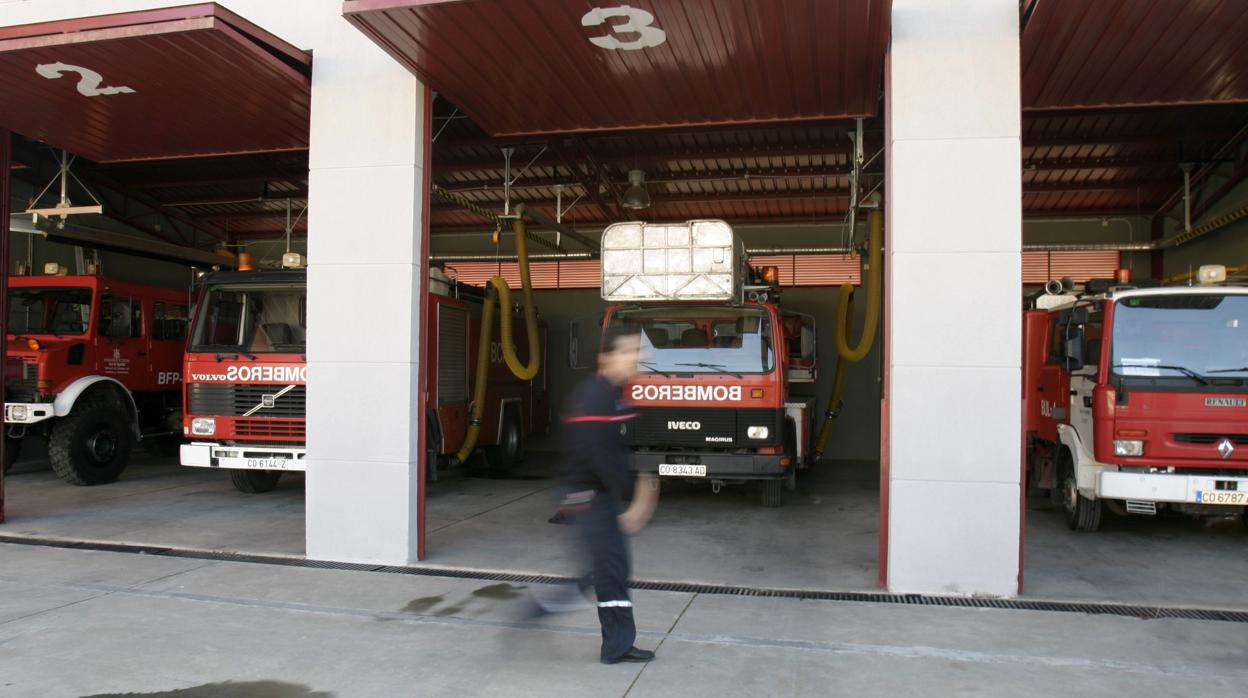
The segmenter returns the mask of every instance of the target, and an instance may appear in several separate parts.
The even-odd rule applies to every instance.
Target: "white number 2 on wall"
[[[103,80],[102,74],[87,68],[59,62],[48,64],[41,64],[36,66],[36,73],[47,79],[60,79],[64,73],[77,73],[79,78],[77,90],[80,94],[89,97],[127,93],[134,93],[135,89],[125,86],[100,86]]]
[[[595,8],[586,13],[582,18],[582,27],[592,27],[604,25],[609,18],[618,17],[628,18],[628,22],[607,25],[608,35],[588,38],[590,42],[604,49],[619,50],[637,50],[656,47],[664,43],[666,39],[666,33],[661,29],[652,25],[655,20],[654,15],[645,10],[624,5],[612,8]],[[635,34],[636,36],[627,40],[620,40],[617,35]]]

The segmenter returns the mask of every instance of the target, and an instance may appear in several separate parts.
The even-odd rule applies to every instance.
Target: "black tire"
[[[4,449],[3,472],[9,472],[20,456],[22,439],[5,436],[4,441]]]
[[[231,482],[237,491],[249,494],[257,494],[272,491],[277,485],[283,471],[252,470],[242,469],[232,469],[229,471]]]
[[[1088,499],[1079,494],[1072,456],[1064,449],[1059,456],[1058,465],[1058,474],[1062,495],[1063,509],[1067,526],[1072,530],[1083,532],[1095,532],[1100,526],[1103,510],[1102,501]]]
[[[761,501],[762,506],[769,508],[775,508],[782,506],[782,497],[784,485],[784,479],[779,478],[760,481]]]
[[[49,444],[49,457],[54,471],[59,478],[68,483],[83,486],[106,484],[115,481],[125,469],[134,439],[127,408],[115,400],[100,397],[80,400],[66,417],[59,419],[53,426]]]
[[[503,423],[500,432],[499,444],[487,447],[486,454],[491,473],[497,475],[507,475],[524,459],[524,437],[521,420],[517,411],[509,407],[504,412]]]

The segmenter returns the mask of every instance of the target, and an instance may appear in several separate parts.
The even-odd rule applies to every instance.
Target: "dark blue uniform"
[[[592,567],[591,581],[595,589],[602,632],[601,658],[605,661],[617,660],[632,648],[636,633],[632,605],[628,591],[630,559],[627,541],[618,524],[621,502],[633,497],[634,477],[627,463],[627,450],[621,434],[623,423],[636,415],[621,406],[621,390],[598,375],[581,384],[575,393],[565,418],[569,486],[573,497],[592,492],[587,507],[575,517]]]

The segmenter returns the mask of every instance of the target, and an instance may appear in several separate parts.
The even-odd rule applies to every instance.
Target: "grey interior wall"
[[[1151,224],[1148,216],[1128,216],[1107,218],[1041,218],[1024,220],[1023,237],[1025,244],[1098,243],[1110,243],[1149,242],[1151,238]],[[1151,253],[1122,253],[1122,265],[1131,271],[1134,279],[1151,278]]]
[[[191,270],[187,265],[151,260],[115,252],[99,251],[98,255],[104,275],[120,280],[172,288],[188,288],[191,280]],[[44,263],[55,262],[63,265],[72,273],[78,271],[74,246],[50,241],[41,236],[10,229],[10,267],[6,272],[12,274],[18,261],[30,262],[33,273],[41,274]],[[100,215],[74,216],[72,222],[90,227],[142,237],[147,237]],[[14,211],[25,210],[29,201],[36,192],[24,182],[14,179],[12,183],[12,206]],[[90,259],[98,253],[84,249],[85,258]]]
[[[837,423],[825,457],[841,459],[877,459],[879,451],[880,351],[877,343],[865,360],[850,366],[846,379],[844,397],[845,409]],[[568,366],[567,355],[569,321],[598,316],[606,309],[597,289],[535,291],[535,301],[548,325],[548,383],[556,416],[576,385],[590,374],[590,370],[574,370]],[[783,290],[782,301],[783,307],[815,316],[817,323],[817,344],[820,366],[818,381],[812,385],[795,387],[794,393],[818,396],[818,414],[823,414],[831,388],[835,359],[834,337],[836,288],[794,288]],[[531,445],[536,450],[557,449],[557,424],[551,435],[534,440]],[[855,333],[861,329],[865,313],[865,296],[860,292],[855,307]]]
[[[1203,264],[1248,265],[1248,219],[1242,219],[1218,230],[1207,234],[1189,243],[1166,250],[1163,261],[1165,272],[1168,276],[1193,271]],[[1234,210],[1248,205],[1248,181],[1242,183],[1219,201],[1210,211],[1192,222],[1195,226]],[[1173,234],[1174,230],[1168,230],[1166,234]]]

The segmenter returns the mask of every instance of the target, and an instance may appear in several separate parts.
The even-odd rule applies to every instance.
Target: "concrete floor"
[[[658,651],[654,664],[603,666],[597,663],[597,620],[592,610],[526,621],[527,588],[470,580],[277,566],[0,544],[0,696],[161,696],[185,698],[420,696],[716,696],[1011,695],[1241,696],[1248,679],[1248,636],[1242,624],[1174,619],[1147,620],[1067,613],[928,607],[652,592],[637,592],[638,645]]]
[[[780,510],[759,507],[753,490],[731,487],[714,496],[707,487],[667,482],[654,522],[634,541],[635,575],[639,579],[842,590],[877,590],[878,474],[872,463],[830,463],[804,477]],[[301,556],[303,552],[303,485],[298,474],[283,480],[277,491],[262,496],[235,493],[224,473],[177,467],[165,459],[139,454],[121,481],[101,488],[70,487],[57,480],[36,453],[7,478],[9,522],[0,527],[0,534]],[[1066,530],[1059,513],[1035,504],[1028,516],[1025,595],[1034,598],[1106,601],[1158,605],[1248,609],[1241,581],[1248,577],[1248,533],[1235,524],[1209,524],[1181,519],[1106,518],[1102,532],[1080,535]],[[469,477],[459,470],[431,485],[427,503],[427,566],[565,574],[577,572],[570,527],[546,523],[554,508],[556,483],[542,474],[548,464],[540,454],[530,454],[530,475],[504,480]]]

